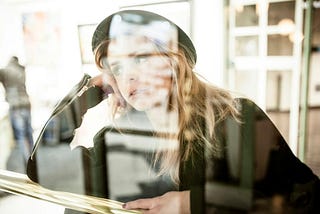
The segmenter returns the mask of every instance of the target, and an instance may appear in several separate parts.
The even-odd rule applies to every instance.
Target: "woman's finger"
[[[128,202],[123,205],[123,208],[128,209],[137,209],[148,210],[153,208],[155,203],[156,198],[152,198],[148,199],[140,199],[133,201]]]

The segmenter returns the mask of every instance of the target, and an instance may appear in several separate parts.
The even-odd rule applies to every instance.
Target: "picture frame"
[[[94,56],[92,52],[91,46],[91,42],[92,36],[97,25],[98,24],[84,24],[82,25],[78,25],[78,29],[79,45],[81,57],[81,60],[82,64],[94,64]]]

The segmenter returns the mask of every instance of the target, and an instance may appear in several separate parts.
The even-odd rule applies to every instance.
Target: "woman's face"
[[[153,42],[142,36],[130,36],[126,35],[126,36],[117,37],[117,39],[110,42],[108,49],[108,54],[107,61],[112,74],[117,82],[118,89],[128,104],[141,111],[145,111],[153,108],[167,105],[168,99],[172,84],[172,76],[173,68],[171,64],[171,60],[164,53],[159,51]]]

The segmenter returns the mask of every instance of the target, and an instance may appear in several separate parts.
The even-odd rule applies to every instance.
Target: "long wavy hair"
[[[159,163],[160,167],[159,175],[168,174],[177,185],[180,181],[179,176],[180,163],[184,162],[195,157],[204,148],[214,152],[216,144],[216,137],[215,128],[216,124],[223,120],[228,116],[238,119],[238,109],[237,111],[235,100],[228,91],[212,85],[201,78],[194,72],[195,62],[188,52],[188,48],[180,44],[179,45],[178,51],[167,51],[169,57],[173,60],[174,70],[172,88],[169,101],[168,111],[175,110],[178,112],[178,131],[176,138],[179,149],[175,149],[159,150],[154,157],[155,163]],[[102,70],[105,66],[103,60],[107,55],[109,41],[104,41],[95,49],[95,61],[97,66]],[[119,100],[114,95],[111,105],[113,118],[118,113],[124,112],[124,108],[119,104]],[[168,138],[173,137],[168,135]]]

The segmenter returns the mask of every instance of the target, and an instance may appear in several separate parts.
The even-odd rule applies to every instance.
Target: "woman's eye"
[[[139,56],[135,56],[134,59],[135,63],[138,64],[144,63],[148,61],[148,59],[149,55],[137,55]]]

